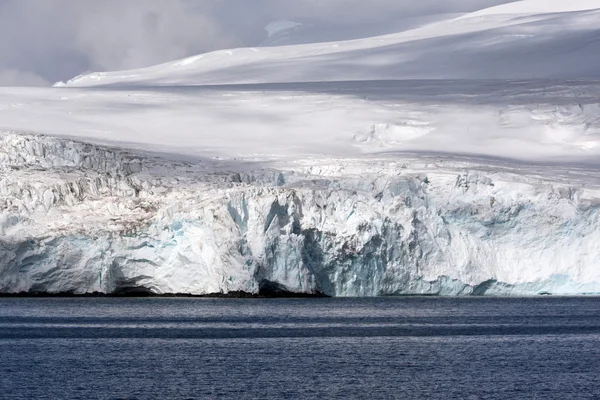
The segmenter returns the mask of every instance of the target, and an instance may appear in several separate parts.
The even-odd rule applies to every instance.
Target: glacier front
[[[397,22],[393,32],[364,25],[348,32],[340,26],[305,26],[287,31],[280,46],[220,50],[141,69],[84,74],[52,88],[0,88],[0,293],[120,293],[132,291],[199,294],[281,292],[323,294],[331,296],[438,295],[516,295],[600,293],[600,67],[600,6],[597,0],[558,2],[522,0],[461,15],[447,14]]]
[[[269,283],[293,293],[321,293],[332,296],[371,296],[417,294],[457,295],[564,294],[600,293],[600,249],[598,173],[583,167],[553,168],[551,174],[544,163],[515,164],[503,159],[481,159],[435,154],[383,154],[352,158],[328,158],[268,163],[212,159],[180,161],[154,154],[48,136],[7,132],[0,135],[0,292],[110,293],[139,289],[158,294],[169,293],[209,294],[239,291],[257,293]]]

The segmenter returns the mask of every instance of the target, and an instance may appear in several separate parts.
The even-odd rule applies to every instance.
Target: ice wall
[[[0,292],[38,291],[83,293],[146,290],[157,293],[226,293],[232,291],[256,292],[267,282],[294,292],[311,293],[320,292],[333,296],[370,296],[408,294],[451,295],[571,294],[600,292],[600,242],[598,189],[592,184],[580,184],[551,171],[546,175],[530,172],[523,167],[479,165],[476,161],[458,161],[435,157],[394,156],[356,160],[316,160],[259,167],[243,163],[236,164],[206,160],[195,163],[178,162],[145,154],[51,137],[5,133],[0,136]]]

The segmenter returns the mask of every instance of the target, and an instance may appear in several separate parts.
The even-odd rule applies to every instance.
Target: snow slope
[[[68,84],[74,86],[122,85],[171,85],[330,81],[416,79],[530,79],[553,78],[600,78],[600,4],[595,0],[547,1],[525,0],[473,13],[394,34],[346,41],[265,48],[249,48],[219,51],[140,70],[90,74],[73,79]]]
[[[261,43],[260,47],[271,46],[285,46],[314,43],[345,41],[370,37],[381,36],[389,34],[398,33],[417,28],[436,22],[452,19],[464,15],[460,13],[454,14],[436,14],[413,17],[407,17],[395,18],[385,21],[355,23],[334,25],[315,20],[285,21],[273,21],[264,28],[268,33],[268,37]]]
[[[274,285],[293,292],[321,292],[334,296],[367,296],[400,294],[485,295],[600,293],[600,213],[600,82],[594,80],[600,67],[597,42],[600,13],[593,1],[573,1],[560,7],[527,0],[385,36],[333,43],[236,50],[213,53],[141,70],[80,76],[63,88],[8,88],[0,90],[0,292],[38,291],[87,293],[135,290],[200,294],[235,291],[255,292]]]
[[[577,0],[566,2],[542,0],[521,0],[488,8],[472,13],[471,17],[494,15],[535,14],[565,13],[592,10],[597,10],[600,6],[596,0]]]
[[[193,87],[31,89],[8,88],[0,92],[0,130],[21,131],[64,136],[106,144],[170,153],[177,157],[210,157],[276,160],[336,156],[355,156],[366,153],[399,151],[467,153],[535,161],[595,161],[600,154],[599,105],[600,83],[564,81],[383,81],[304,84],[270,84]]]

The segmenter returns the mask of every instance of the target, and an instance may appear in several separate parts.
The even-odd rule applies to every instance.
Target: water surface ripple
[[[188,399],[192,398],[285,399],[311,398],[334,399],[421,399],[522,399],[600,398],[600,298],[550,298],[521,299],[467,298],[298,299],[58,298],[0,298],[0,399]]]

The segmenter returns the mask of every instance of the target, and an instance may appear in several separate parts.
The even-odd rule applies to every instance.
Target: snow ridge
[[[334,42],[251,49],[236,49],[205,54],[201,62],[183,66],[180,61],[137,70],[90,74],[78,77],[68,82],[68,86],[168,86],[252,83],[438,79],[600,79],[597,66],[600,62],[600,5],[594,0],[553,1],[525,0],[486,9],[458,17],[448,14],[447,19],[433,23],[425,23],[412,29],[386,35]]]

